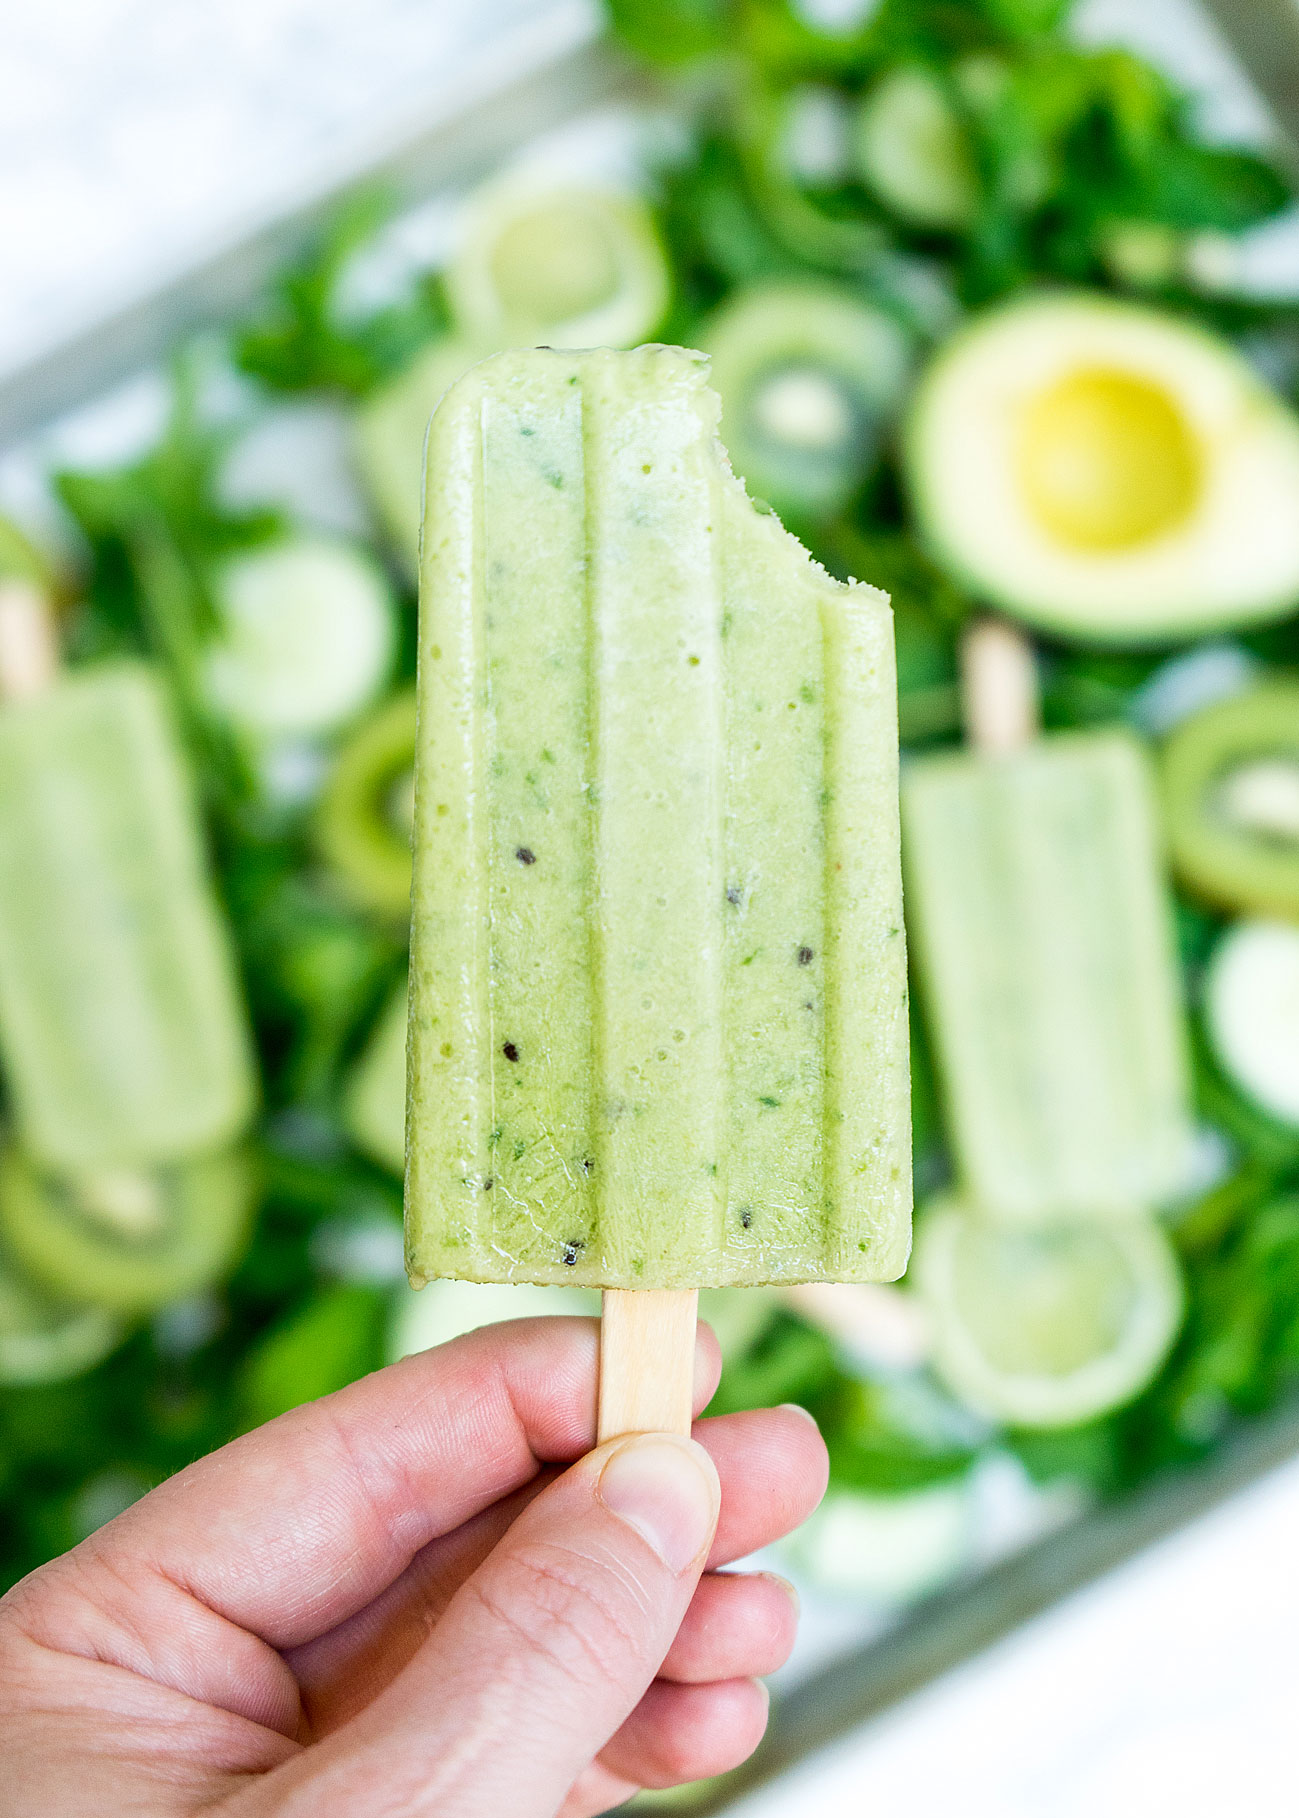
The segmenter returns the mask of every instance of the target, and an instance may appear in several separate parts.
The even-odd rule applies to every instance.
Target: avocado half
[[[935,360],[917,391],[906,432],[907,477],[921,529],[940,560],[980,594],[1037,629],[1093,643],[1148,645],[1283,616],[1299,599],[1299,420],[1226,342],[1157,311],[1093,294],[1039,296],[988,312],[955,338]]]

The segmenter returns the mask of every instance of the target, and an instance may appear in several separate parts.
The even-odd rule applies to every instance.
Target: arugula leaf
[[[993,24],[1010,36],[1016,38],[1032,38],[1052,32],[1062,24],[1072,5],[1072,0],[980,0],[983,9]]]
[[[676,65],[724,48],[729,9],[725,0],[608,0],[608,10],[614,31],[633,51],[653,64]]]
[[[952,1427],[929,1419],[888,1384],[854,1381],[820,1395],[813,1410],[822,1422],[830,1455],[832,1482],[841,1487],[883,1493],[904,1493],[964,1475],[975,1460],[980,1447],[957,1434]]]
[[[248,1354],[240,1374],[238,1398],[242,1427],[251,1428],[308,1401],[342,1388],[382,1363],[382,1321],[387,1298],[372,1286],[336,1285],[314,1296],[264,1336]]]
[[[181,359],[174,369],[173,410],[161,442],[135,465],[107,472],[56,474],[56,492],[84,534],[92,557],[83,606],[72,622],[68,651],[74,661],[105,654],[136,654],[157,659],[170,682],[183,729],[198,758],[200,780],[208,805],[228,821],[254,793],[246,762],[228,728],[207,708],[201,678],[204,651],[218,620],[209,585],[213,568],[227,553],[271,539],[282,528],[276,513],[233,513],[218,501],[217,476],[228,438],[200,421],[196,362]]]
[[[361,396],[406,364],[421,346],[446,330],[447,314],[439,281],[432,275],[415,284],[407,299],[354,320],[343,318],[339,297],[349,264],[391,214],[396,199],[386,190],[369,188],[340,209],[302,261],[280,279],[264,312],[237,336],[234,355],[240,368],[272,389],[285,392],[321,390]]]

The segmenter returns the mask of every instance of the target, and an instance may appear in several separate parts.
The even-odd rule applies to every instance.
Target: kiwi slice
[[[1184,721],[1169,738],[1161,760],[1172,861],[1185,883],[1197,894],[1223,908],[1292,917],[1299,912],[1299,681],[1275,680],[1213,704]]]
[[[254,1176],[249,1156],[242,1150],[224,1150],[151,1173],[107,1172],[67,1179],[42,1172],[13,1144],[0,1157],[0,1234],[20,1267],[48,1292],[121,1314],[143,1313],[212,1284],[229,1270],[249,1237],[254,1195]]]
[[[838,284],[801,280],[763,282],[733,296],[702,325],[699,344],[711,357],[711,382],[722,398],[721,433],[733,463],[753,492],[787,514],[820,518],[840,508],[859,485],[875,459],[883,427],[901,400],[909,366],[908,338],[897,322]]]
[[[82,1305],[53,1296],[23,1274],[12,1258],[0,1252],[0,1385],[59,1382],[93,1368],[117,1346],[125,1332],[121,1321],[104,1308]]]
[[[979,185],[974,153],[962,121],[937,74],[920,65],[897,65],[866,93],[858,119],[857,150],[862,176],[875,195],[900,218],[921,228],[956,231],[970,227],[979,204]]]
[[[536,344],[567,348],[632,347],[645,340],[661,320],[669,301],[670,277],[666,255],[649,207],[634,193],[583,183],[535,184],[508,178],[477,190],[465,209],[458,248],[444,275],[448,299],[459,330],[467,339],[495,347]]]
[[[396,919],[409,916],[416,704],[413,688],[396,695],[344,743],[322,794],[316,823],[317,847],[350,900],[359,907]]]

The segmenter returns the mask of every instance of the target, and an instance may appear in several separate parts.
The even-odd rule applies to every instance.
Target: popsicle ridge
[[[489,359],[450,392],[431,423],[422,593],[408,1120],[408,1257],[413,1277],[580,1282],[611,1287],[676,1287],[750,1281],[886,1278],[905,1265],[910,1188],[904,955],[898,858],[891,621],[884,595],[831,580],[778,524],[750,502],[716,441],[718,406],[701,356],[663,347],[628,354],[531,351]]]

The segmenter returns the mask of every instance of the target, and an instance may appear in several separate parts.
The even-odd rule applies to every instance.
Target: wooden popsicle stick
[[[697,1290],[608,1290],[604,1291],[598,1400],[598,1444],[629,1433],[666,1432],[689,1435],[692,1424]]]
[[[983,618],[973,622],[963,637],[961,652],[961,681],[964,718],[968,740],[976,749],[991,754],[1011,752],[1033,741],[1040,730],[1039,697],[1035,657],[1031,643],[1019,629],[998,618]]]
[[[29,581],[11,578],[0,580],[0,699],[21,700],[40,694],[54,683],[59,669],[59,654],[49,602],[40,589]]]

